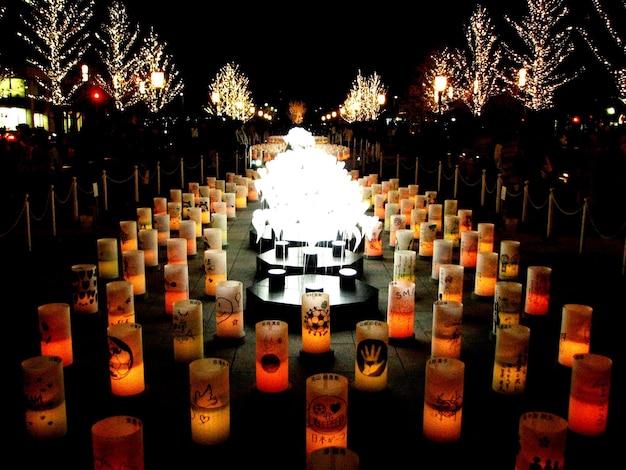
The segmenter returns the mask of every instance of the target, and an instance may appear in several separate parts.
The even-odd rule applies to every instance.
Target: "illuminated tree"
[[[626,44],[624,39],[614,27],[615,21],[610,20],[612,15],[615,20],[617,11],[609,15],[599,0],[592,0],[595,9],[608,32],[610,38],[613,42],[615,46],[616,57],[619,57],[621,64],[616,64],[610,58],[611,54],[601,52],[596,42],[596,39],[590,36],[586,30],[579,28],[579,31],[594,54],[598,61],[602,63],[606,69],[613,77],[617,90],[619,99],[626,103]],[[622,0],[622,19],[625,12],[626,14],[626,1]]]
[[[173,100],[181,95],[184,89],[184,84],[171,54],[167,53],[167,43],[161,41],[157,34],[151,26],[148,34],[143,40],[139,53],[139,92],[142,100],[147,106],[150,112],[157,113]]]
[[[304,120],[304,116],[307,110],[305,103],[301,101],[290,101],[289,104],[288,115],[293,124],[297,125],[301,124]]]
[[[382,84],[380,76],[375,71],[371,76],[365,77],[359,71],[351,89],[341,108],[340,113],[343,119],[350,123],[376,120],[380,114],[386,93],[386,87]]]
[[[574,50],[574,44],[571,37],[572,27],[561,28],[562,21],[570,13],[563,0],[527,0],[528,14],[524,16],[521,22],[516,22],[505,14],[505,19],[514,29],[517,35],[523,44],[523,51],[519,52],[509,45],[503,43],[508,56],[514,65],[513,72],[508,74],[507,84],[511,87],[517,87],[517,71],[523,68],[526,72],[526,80],[518,97],[529,110],[540,111],[553,108],[555,91],[578,76],[580,70],[568,76],[560,70],[561,66]]]
[[[209,86],[209,102],[204,109],[209,114],[220,117],[225,117],[235,120],[245,122],[249,121],[254,115],[254,105],[248,85],[249,81],[248,77],[241,72],[238,65],[233,63],[227,63],[218,72]]]
[[[462,82],[466,92],[461,94],[461,98],[467,105],[474,116],[480,116],[485,105],[490,98],[500,93],[501,89],[499,85],[500,73],[499,69],[502,58],[502,51],[498,44],[499,39],[495,32],[495,27],[485,7],[478,5],[472,14],[469,21],[465,26],[465,35],[470,57],[462,71],[464,78]]]
[[[44,75],[37,79],[38,85],[49,94],[44,98],[54,105],[60,106],[70,104],[73,96],[82,83],[79,81],[67,80],[69,74],[76,71],[77,65],[91,45],[88,40],[90,34],[87,26],[89,21],[92,17],[95,0],[22,0],[29,8],[28,14],[21,14],[20,19],[29,30],[28,35],[18,30],[17,35],[33,48],[38,58],[27,58],[27,61],[40,71]]]
[[[113,1],[108,10],[108,18],[109,22],[101,25],[101,31],[94,34],[101,46],[97,51],[105,67],[106,77],[96,76],[95,81],[113,100],[116,109],[121,111],[141,100],[141,96],[136,81],[139,65],[136,48],[138,43],[139,31],[139,26],[130,26],[125,5],[119,1]]]

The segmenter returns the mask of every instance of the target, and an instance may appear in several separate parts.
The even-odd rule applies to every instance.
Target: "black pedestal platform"
[[[301,298],[306,288],[313,289],[321,289],[329,295],[331,318],[331,331],[339,331],[353,329],[358,321],[369,319],[381,320],[381,315],[378,308],[378,289],[366,283],[356,279],[353,288],[341,288],[339,276],[315,274],[286,275],[284,289],[270,291],[269,278],[264,278],[246,289],[246,321],[252,324],[262,320],[273,319],[283,320],[288,323],[290,332],[297,333],[301,332]]]
[[[327,274],[338,274],[339,268],[348,267],[355,269],[360,276],[363,271],[363,255],[347,250],[343,250],[343,256],[333,256],[333,249],[326,247],[296,247],[290,246],[287,250],[287,258],[278,257],[274,248],[257,255],[257,273],[260,277],[266,275],[269,269],[279,267],[286,269],[288,274],[302,274],[306,273]]]

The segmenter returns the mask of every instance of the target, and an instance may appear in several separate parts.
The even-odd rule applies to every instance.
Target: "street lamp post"
[[[443,93],[447,86],[447,80],[446,76],[440,75],[435,76],[435,90],[437,94],[438,107],[438,111],[440,118],[442,114],[442,99]]]

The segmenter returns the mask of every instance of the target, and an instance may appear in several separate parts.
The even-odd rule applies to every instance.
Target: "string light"
[[[246,122],[252,118],[255,113],[255,108],[248,85],[250,80],[241,72],[238,64],[232,63],[227,63],[218,72],[209,86],[210,103],[204,107],[205,111],[211,115],[227,117],[231,119]]]
[[[350,123],[368,121],[377,119],[381,112],[382,105],[380,101],[380,97],[386,95],[386,90],[381,81],[381,78],[375,71],[371,76],[365,77],[359,71],[351,89],[341,108],[341,115],[343,119]]]

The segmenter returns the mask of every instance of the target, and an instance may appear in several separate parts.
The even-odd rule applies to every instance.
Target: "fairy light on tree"
[[[502,51],[498,44],[499,38],[495,33],[495,27],[487,10],[484,6],[478,5],[474,11],[465,27],[465,34],[470,58],[462,73],[464,74],[464,86],[466,93],[461,94],[461,99],[469,108],[474,116],[480,116],[484,107],[490,98],[502,92],[499,85],[500,73],[499,69],[502,58]]]
[[[144,39],[139,53],[140,75],[144,90],[141,94],[141,98],[147,106],[150,112],[157,113],[172,101],[181,95],[184,89],[184,83],[177,69],[172,55],[166,52],[167,43],[161,41],[153,27],[151,27],[148,34]],[[152,74],[159,72],[159,81],[154,80],[155,76]]]
[[[27,62],[42,72],[43,76],[36,79],[39,87],[46,91],[48,95],[43,98],[56,106],[62,106],[70,104],[74,95],[82,83],[76,80],[68,80],[68,75],[76,71],[77,66],[91,45],[88,39],[90,35],[87,25],[89,21],[93,16],[95,0],[22,0],[29,8],[28,14],[20,14],[21,22],[29,29],[28,33],[20,31],[16,34],[33,48],[38,58],[27,58]]]
[[[463,89],[464,71],[467,67],[467,59],[459,49],[445,46],[443,49],[433,51],[429,54],[424,68],[422,72],[422,98],[432,113],[438,114],[452,102],[462,98]],[[436,86],[437,77],[446,77],[446,89],[440,94]]]
[[[617,90],[619,99],[626,104],[626,64],[623,63],[626,56],[626,44],[624,39],[615,28],[611,20],[611,16],[607,13],[600,0],[592,0],[595,9],[608,32],[609,37],[615,45],[616,57],[620,57],[622,61],[622,65],[617,65],[610,59],[608,53],[603,53],[598,46],[596,40],[583,28],[577,29],[597,59],[613,77]],[[622,13],[626,13],[626,2],[622,1]]]
[[[341,115],[343,119],[350,123],[368,121],[377,119],[381,112],[384,102],[380,99],[386,95],[386,87],[382,84],[380,75],[375,72],[371,75],[365,78],[359,71],[351,89],[341,108]]]
[[[204,108],[208,114],[220,117],[225,117],[235,120],[245,122],[249,121],[255,114],[255,108],[248,85],[250,80],[239,70],[239,65],[231,62],[223,66],[218,72],[209,86],[209,91],[210,101]]]
[[[97,76],[93,80],[111,97],[117,110],[122,111],[140,101],[141,97],[135,79],[138,73],[139,64],[135,49],[139,39],[139,25],[130,25],[126,8],[122,2],[115,1],[108,9],[108,23],[101,24],[101,32],[96,31],[94,35],[99,42],[101,47],[97,51],[106,70],[107,77]]]
[[[513,89],[517,86],[517,71],[521,68],[526,69],[526,83],[523,94],[517,95],[526,107],[533,111],[540,111],[554,108],[554,97],[556,90],[578,77],[581,69],[568,76],[559,70],[561,66],[574,50],[574,45],[571,36],[573,30],[571,26],[560,28],[569,11],[562,0],[527,0],[528,12],[523,18],[521,22],[516,22],[506,14],[504,18],[513,28],[524,46],[525,52],[519,52],[508,44],[502,43],[509,58],[515,65],[514,72],[510,78],[506,79],[507,85]]]
[[[288,114],[289,118],[293,124],[298,125],[302,124],[307,108],[305,103],[301,101],[290,101],[289,104]]]

